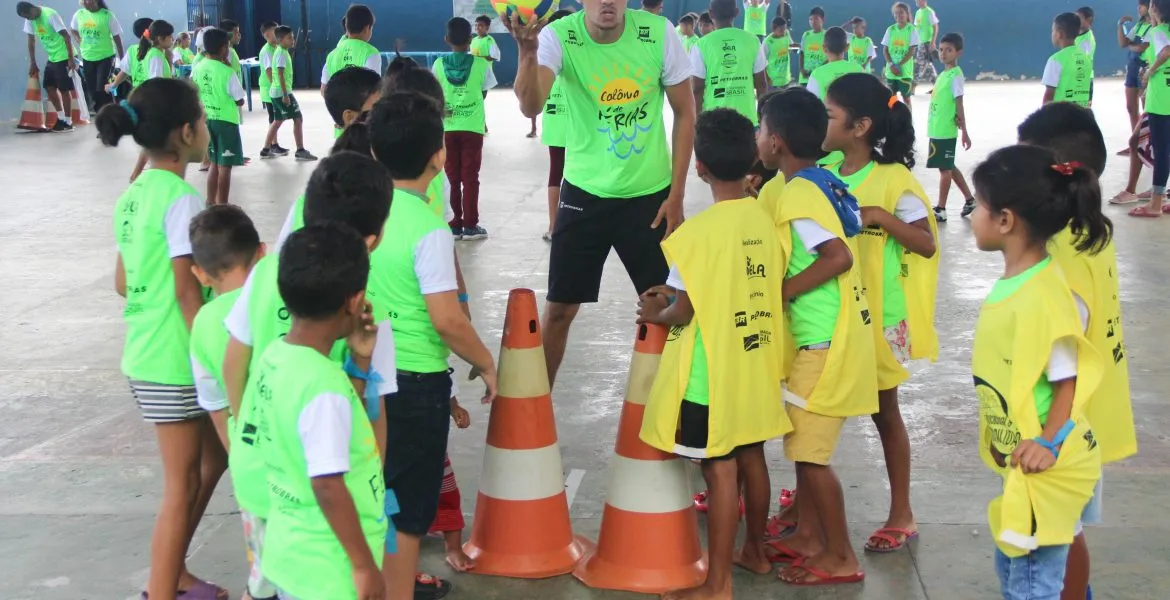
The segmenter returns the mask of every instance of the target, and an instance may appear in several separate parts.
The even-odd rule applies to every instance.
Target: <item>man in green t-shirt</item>
[[[43,79],[43,87],[56,111],[57,121],[51,130],[55,132],[68,132],[73,130],[71,123],[72,100],[70,94],[75,89],[72,77],[77,68],[74,58],[73,43],[64,21],[56,11],[46,6],[37,6],[27,2],[18,2],[16,9],[17,15],[25,19],[23,31],[27,34],[29,62],[29,77],[36,77],[40,72],[36,58],[36,43],[38,38],[44,47],[47,57]]]
[[[915,55],[915,73],[914,80],[915,84],[922,82],[933,83],[937,77],[937,73],[934,63],[938,58],[938,39],[940,32],[938,16],[934,9],[928,6],[928,0],[916,0],[917,9],[914,15],[914,24],[919,42]]]
[[[733,22],[738,12],[737,0],[712,0],[709,11],[716,25],[716,30],[702,39],[690,55],[693,72],[692,86],[698,112],[718,108],[732,108],[750,120],[754,125],[758,124],[757,99],[768,90],[767,61],[763,47],[756,36],[750,32],[735,28]]]
[[[792,39],[788,29],[788,22],[784,17],[776,16],[772,22],[772,33],[764,39],[763,44],[767,61],[767,72],[769,83],[772,88],[779,88],[788,85],[792,79],[790,59],[790,54]]]
[[[824,35],[825,11],[819,6],[815,6],[809,13],[808,22],[811,30],[803,32],[800,43],[799,74],[799,83],[806,85],[811,72],[824,63],[826,59],[823,47]]]
[[[743,0],[744,14],[743,30],[755,36],[759,39],[767,35],[767,15],[772,0]],[[716,27],[719,27],[717,20]]]
[[[1080,19],[1075,13],[1067,12],[1055,16],[1052,28],[1052,43],[1058,50],[1047,61],[1042,77],[1042,83],[1046,86],[1042,104],[1053,102],[1072,102],[1089,108],[1093,70],[1091,59],[1077,46],[1076,41],[1080,28]]]
[[[968,150],[972,147],[965,120],[964,97],[965,78],[962,70],[957,63],[963,52],[964,40],[959,33],[949,33],[943,36],[939,44],[939,56],[945,67],[932,91],[928,120],[928,132],[930,152],[926,167],[940,169],[940,184],[938,201],[934,209],[937,221],[943,222],[947,220],[946,205],[952,181],[956,184],[966,200],[960,216],[967,217],[975,210],[976,202],[961,171],[955,165],[956,147],[960,132],[963,149]]]
[[[690,170],[696,110],[690,84],[691,66],[670,21],[647,12],[628,9],[628,0],[586,1],[583,10],[543,27],[539,23],[521,24],[518,14],[509,25],[519,49],[519,66],[514,87],[523,113],[530,118],[540,113],[559,74],[561,90],[572,119],[568,123],[565,172],[551,248],[547,302],[543,320],[543,341],[550,383],[554,380],[564,354],[569,329],[582,303],[597,302],[604,266],[612,248],[618,253],[638,294],[664,282],[669,271],[659,243],[682,222],[685,183]],[[672,144],[668,147],[663,112],[668,101],[674,114]]]

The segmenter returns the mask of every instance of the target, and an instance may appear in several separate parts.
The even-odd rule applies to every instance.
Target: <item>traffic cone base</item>
[[[661,594],[671,590],[693,588],[705,582],[707,571],[707,557],[700,545],[697,516],[694,511],[650,515],[626,511],[607,505],[602,513],[605,526],[599,537],[597,545],[590,550],[572,574],[590,588],[615,590],[651,594]],[[647,531],[663,531],[681,535],[687,542],[676,546],[666,543],[656,544],[650,553],[644,543],[628,545],[626,537]],[[604,553],[599,552],[598,548],[606,548]]]
[[[501,576],[528,579],[546,578],[570,573],[593,544],[574,535],[571,529],[567,500],[561,483],[561,491],[554,496],[533,500],[501,500],[478,493],[472,537],[463,547],[466,554],[476,562],[474,574]]]

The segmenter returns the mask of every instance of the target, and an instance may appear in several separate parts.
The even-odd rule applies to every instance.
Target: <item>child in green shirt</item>
[[[808,21],[811,30],[803,33],[801,39],[800,48],[799,69],[800,73],[799,80],[800,84],[807,84],[811,72],[824,63],[826,59],[823,48],[825,12],[819,5],[810,10]]]
[[[269,148],[276,143],[276,132],[284,121],[293,120],[294,128],[294,139],[297,149],[294,155],[297,161],[314,161],[318,159],[304,148],[303,135],[303,117],[292,91],[294,80],[292,57],[288,50],[297,42],[290,26],[277,26],[273,33],[276,46],[273,51],[271,63],[267,70],[271,84],[269,92],[274,112],[274,120],[269,129],[265,144]]]
[[[1095,36],[1091,28],[1093,24],[1095,14],[1093,8],[1086,6],[1077,9],[1076,13],[1080,20],[1080,29],[1076,41],[1077,46],[1088,56],[1090,69],[1089,98],[1090,108],[1092,103],[1093,91],[1094,67],[1096,44]]]
[[[876,57],[876,49],[872,39],[867,36],[867,23],[861,16],[855,16],[849,22],[852,33],[849,46],[848,59],[862,67],[864,72],[872,73],[872,62]]]
[[[245,93],[237,71],[230,66],[230,34],[224,30],[210,27],[203,35],[204,55],[208,60],[202,60],[192,68],[192,80],[199,89],[200,97],[207,113],[210,138],[208,157],[211,163],[207,179],[207,205],[227,204],[230,191],[232,167],[245,164],[239,125],[241,120],[240,109],[245,100]]]
[[[790,51],[792,39],[788,29],[788,22],[782,17],[775,17],[772,22],[772,33],[765,38],[763,42],[767,57],[767,74],[771,88],[779,88],[788,85],[792,79],[790,64]]]
[[[700,38],[696,33],[696,26],[698,18],[694,13],[688,13],[680,19],[677,30],[681,40],[682,40],[684,49],[688,55],[697,43]]]
[[[1076,40],[1080,26],[1080,19],[1075,13],[1068,12],[1057,15],[1053,20],[1051,41],[1058,51],[1049,58],[1041,78],[1045,88],[1043,104],[1054,102],[1072,102],[1089,108],[1092,85],[1092,61],[1085,52],[1078,47]]]
[[[891,92],[902,95],[904,103],[909,107],[911,103],[911,88],[914,77],[912,61],[920,42],[916,28],[910,22],[910,7],[904,2],[898,2],[893,5],[892,12],[896,23],[888,27],[882,41],[884,56],[886,63],[884,75]]]
[[[964,103],[964,92],[965,78],[962,70],[957,63],[963,52],[964,40],[960,33],[948,33],[941,38],[938,50],[945,69],[939,74],[932,92],[928,120],[928,132],[930,151],[927,167],[940,170],[940,182],[938,202],[934,209],[938,222],[946,222],[946,205],[952,179],[966,200],[960,216],[967,217],[975,210],[976,202],[961,171],[955,165],[956,143],[960,133],[963,149],[970,150],[971,142],[966,125]]]

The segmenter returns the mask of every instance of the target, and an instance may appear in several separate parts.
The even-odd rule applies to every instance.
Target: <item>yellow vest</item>
[[[937,360],[939,352],[939,343],[934,324],[935,304],[941,248],[938,242],[937,224],[923,188],[910,171],[900,164],[877,164],[863,183],[851,190],[862,207],[879,207],[894,215],[899,198],[908,193],[915,195],[926,206],[931,232],[938,251],[929,259],[903,249],[901,269],[901,279],[906,300],[911,358]],[[889,237],[888,232],[879,226],[865,227],[859,235],[859,254],[854,258],[860,261],[866,296],[871,313],[880,319],[883,314],[885,246]],[[909,378],[909,372],[898,362],[886,341],[880,322],[871,328],[874,335],[879,390],[892,389]]]
[[[780,437],[793,429],[780,400],[785,327],[779,290],[785,273],[774,228],[754,198],[719,202],[687,221],[661,244],[667,260],[678,268],[696,315],[691,325],[671,328],[647,404],[639,437],[651,446],[667,452],[675,451],[680,410],[689,377],[697,322],[707,351],[710,401],[709,410],[707,457],[725,456],[736,447]]]
[[[874,414],[878,410],[876,364],[873,329],[879,325],[873,324],[865,289],[862,284],[860,264],[855,260],[853,267],[838,277],[841,307],[828,357],[820,380],[810,397],[795,403],[808,411],[826,416],[845,417]],[[785,263],[782,267],[786,272],[788,258],[792,253],[791,221],[803,218],[810,219],[846,242],[854,257],[858,256],[857,236],[846,239],[840,220],[829,201],[819,187],[806,180],[795,178],[785,183],[781,174],[761,189],[760,200],[773,217]],[[787,336],[784,375],[786,379],[796,351],[791,338]],[[786,400],[792,400],[791,394],[786,394]]]
[[[1055,237],[1047,248],[1062,271],[1072,291],[1084,301],[1089,310],[1089,321],[1086,336],[1105,361],[1102,383],[1089,401],[1085,411],[1101,450],[1102,463],[1115,462],[1137,453],[1137,443],[1131,398],[1125,343],[1120,312],[1116,251],[1112,242],[1096,255],[1076,252],[1071,231],[1067,228]]]
[[[1072,295],[1056,263],[1049,263],[1007,299],[983,305],[975,333],[971,364],[979,403],[979,452],[984,464],[1004,477],[1003,495],[992,501],[988,509],[989,521],[996,543],[1007,556],[1022,556],[1040,546],[1068,544],[1072,540],[1076,524],[1098,481],[1101,469],[1100,453],[1083,410],[1102,379],[1103,361],[1084,336]],[[1039,437],[1043,431],[1035,405],[1033,389],[1044,374],[1054,343],[1063,337],[1077,340],[1078,356],[1076,388],[1071,415],[1076,425],[1063,444],[1057,462],[1045,472],[1025,475],[1020,469],[1001,466],[992,452],[993,447],[1006,465],[1010,465],[1010,455],[1021,440]]]

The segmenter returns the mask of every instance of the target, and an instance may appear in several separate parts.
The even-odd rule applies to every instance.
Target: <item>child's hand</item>
[[[636,322],[640,324],[645,323],[655,323],[659,316],[669,305],[669,296],[664,293],[660,288],[653,288],[640,296],[638,304],[637,314],[638,318]]]
[[[962,133],[962,140],[961,140],[964,150],[969,150],[972,146],[971,140],[967,132],[964,130]]]
[[[1057,459],[1051,451],[1032,440],[1022,440],[1010,457],[1013,468],[1017,466],[1026,474],[1042,472],[1052,467]]]
[[[360,567],[353,569],[353,576],[358,600],[383,600],[385,597],[385,588],[383,578],[380,570],[372,566]]]
[[[468,428],[470,424],[470,416],[468,411],[459,404],[456,398],[451,398],[450,405],[452,418],[457,428],[462,429]]]
[[[347,346],[351,354],[358,358],[369,359],[372,355],[376,342],[377,326],[373,323],[372,307],[370,303],[366,301],[360,314],[355,316],[357,322],[354,329],[347,338]]]
[[[890,65],[891,72],[895,74],[896,75],[900,75],[902,74],[902,70],[900,65],[896,63],[894,63]]]
[[[861,207],[862,225],[867,227],[876,225],[881,226],[885,219],[891,216],[889,212],[880,207],[872,207]]]
[[[753,197],[758,197],[763,180],[762,176],[757,174],[752,174],[747,176],[745,183],[745,193]]]
[[[531,19],[527,24],[522,23],[518,10],[512,16],[511,20],[505,18],[501,20],[502,22],[517,42],[518,47],[521,52],[528,51],[534,52],[538,47],[538,37],[546,22],[542,20]]]
[[[282,96],[282,102],[285,106],[289,106],[291,101],[287,93],[286,95]]]

